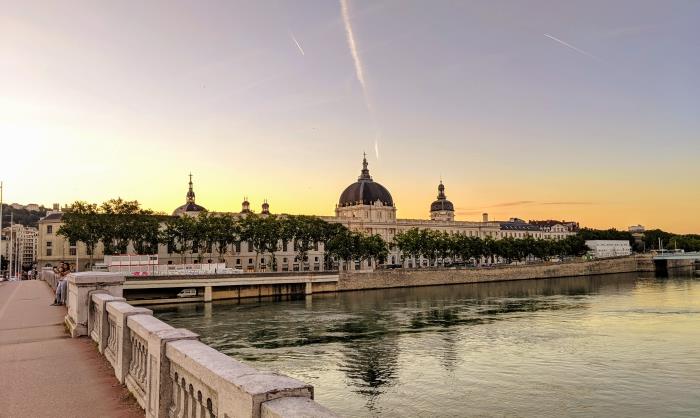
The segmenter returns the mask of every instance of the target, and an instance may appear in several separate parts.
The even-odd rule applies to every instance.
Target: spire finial
[[[190,171],[189,178],[189,188],[188,192],[186,196],[186,201],[189,203],[194,203],[195,201],[195,194],[193,190],[192,175]]]
[[[371,176],[369,175],[368,164],[366,157],[366,152],[363,152],[363,167],[361,173],[361,175],[358,180],[363,180],[361,179],[367,180],[371,180]]]
[[[442,181],[442,178],[440,178],[440,182],[438,188],[438,193],[439,191],[437,198],[439,200],[446,199],[446,197],[444,191],[445,188]]]

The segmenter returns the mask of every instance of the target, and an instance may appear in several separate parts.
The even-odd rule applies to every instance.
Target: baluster
[[[147,365],[148,355],[147,346],[145,342],[142,341],[141,350],[142,350],[141,359],[141,381],[144,385],[145,384],[147,375],[147,371],[148,363]]]
[[[172,388],[172,399],[170,400],[169,411],[169,417],[177,417],[179,414],[179,384],[178,377],[179,377],[177,372],[173,373],[172,368],[170,373]]]
[[[197,404],[195,395],[194,394],[194,389],[192,384],[190,384],[188,388],[188,401],[189,399],[188,417],[196,417]]]
[[[184,417],[182,418],[188,417],[188,411],[189,401],[187,391],[187,386],[184,378],[181,379],[182,385],[182,407],[180,417]]]
[[[207,412],[206,416],[209,418],[215,418],[215,416],[213,412],[213,404],[211,398],[208,398],[206,404]]]
[[[204,416],[204,407],[202,401],[202,393],[198,389],[197,394],[197,399],[196,418],[203,418]]]

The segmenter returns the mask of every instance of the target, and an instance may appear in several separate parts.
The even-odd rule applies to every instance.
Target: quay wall
[[[649,257],[639,257],[632,256],[618,258],[576,262],[509,266],[490,268],[456,269],[412,269],[378,270],[371,272],[359,272],[341,273],[337,287],[337,291],[345,291],[390,288],[455,284],[550,278],[635,272],[640,271],[654,271],[654,265]]]

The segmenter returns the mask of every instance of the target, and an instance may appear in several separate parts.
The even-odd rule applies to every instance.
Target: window
[[[241,259],[239,258],[237,259],[236,260],[236,265],[240,265],[241,263]]]
[[[248,252],[252,252],[254,251],[254,247],[252,243],[248,242],[247,244],[248,248]]]
[[[53,247],[52,246],[52,242],[51,241],[47,241],[46,243],[46,247],[49,248]]]
[[[283,241],[282,250],[285,252],[289,251],[288,250],[288,245],[287,241]]]
[[[242,252],[241,251],[241,242],[236,242],[235,245],[236,250],[234,250],[238,253]]]
[[[253,259],[251,258],[249,258],[248,264],[253,264]]]
[[[47,248],[46,251],[46,256],[52,256],[52,250],[51,248]]]
[[[284,257],[283,259],[283,263],[287,263],[288,261],[287,257]]]
[[[318,262],[319,261],[319,257],[315,257],[315,262]]]
[[[76,248],[69,248],[69,255],[74,256],[76,255],[76,250],[77,252]]]
[[[52,234],[53,226],[51,225],[47,225],[47,226],[46,230],[47,234]]]

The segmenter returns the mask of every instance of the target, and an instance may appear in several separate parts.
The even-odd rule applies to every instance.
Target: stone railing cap
[[[135,315],[131,315],[127,320],[128,327],[140,335],[145,336],[149,334],[155,334],[163,331],[174,330],[174,328],[155,317],[148,315],[137,314]]]
[[[166,350],[168,358],[186,370],[196,375],[203,373],[208,373],[225,381],[232,382],[237,378],[244,375],[257,373],[257,370],[249,366],[239,362],[228,356],[212,348],[201,342],[192,340],[180,340],[168,344]]]
[[[95,302],[119,301],[125,301],[125,298],[121,297],[114,296],[110,294],[106,293],[93,293],[92,296],[92,301]]]
[[[302,397],[283,397],[262,403],[261,408],[261,418],[337,418],[338,416],[330,410],[323,406],[308,398]]]
[[[149,309],[139,307],[135,307],[125,302],[115,301],[106,304],[107,311],[111,313],[117,313],[133,315],[139,314],[152,315],[152,311]]]
[[[122,283],[126,280],[122,273],[101,272],[79,272],[77,273],[70,273],[67,277],[68,282],[80,285],[85,285],[101,283],[102,284],[117,284]]]
[[[311,385],[287,376],[272,372],[256,370],[256,373],[242,376],[236,379],[235,384],[241,388],[246,392],[254,396],[265,394],[271,392],[282,392],[286,390],[304,389],[308,389],[310,394],[313,393],[313,388]]]

